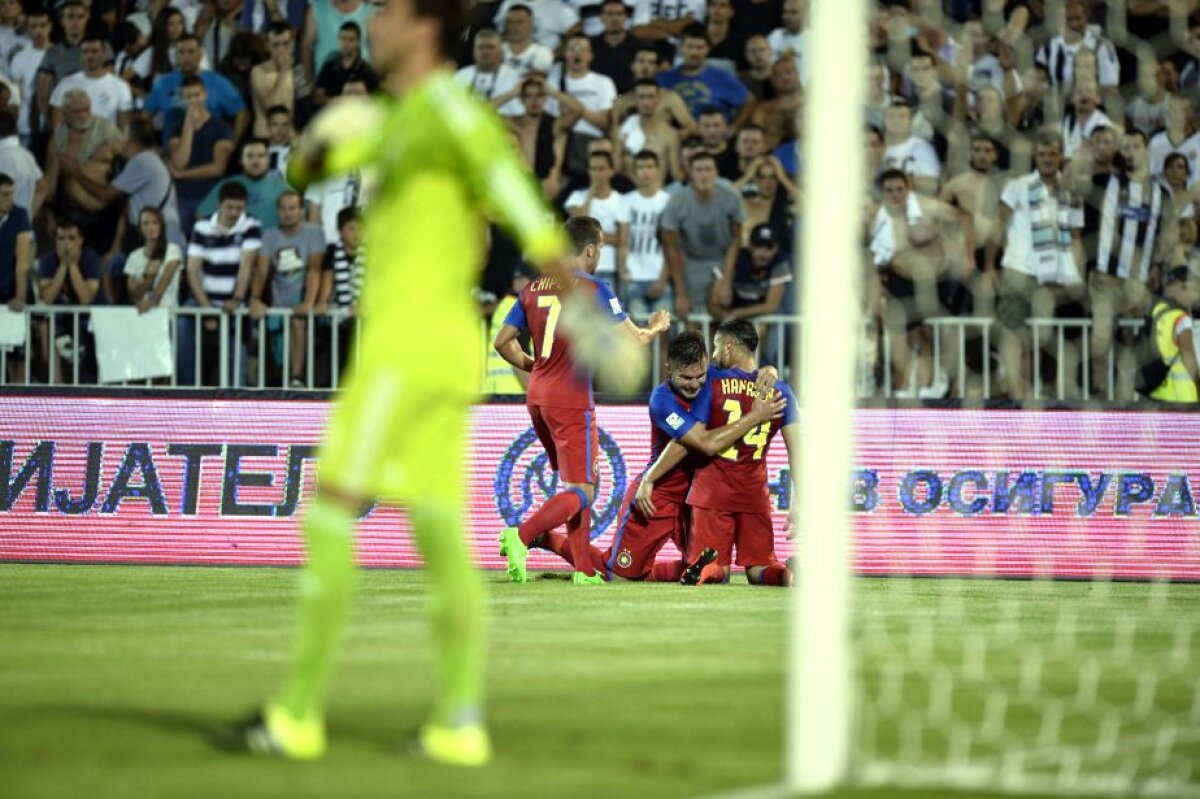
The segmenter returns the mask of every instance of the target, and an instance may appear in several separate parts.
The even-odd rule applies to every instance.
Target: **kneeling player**
[[[793,578],[788,568],[775,557],[767,469],[767,454],[775,434],[782,429],[793,475],[797,473],[799,450],[798,408],[794,395],[787,384],[777,380],[773,389],[787,401],[782,417],[758,424],[730,447],[696,468],[687,502],[692,512],[687,558],[691,563],[707,548],[716,550],[717,560],[694,575],[696,583],[726,580],[736,546],[738,565],[745,568],[748,581],[753,584],[790,585]],[[758,385],[760,374],[754,357],[760,340],[754,325],[744,320],[729,320],[718,327],[714,340],[713,362],[719,369],[710,378],[710,420],[727,424],[735,423],[751,413],[764,387]]]
[[[669,540],[683,553],[686,549],[684,502],[697,462],[729,447],[756,426],[782,414],[785,403],[781,396],[773,402],[755,402],[746,416],[720,429],[708,429],[710,367],[703,339],[698,333],[684,332],[669,347],[667,357],[668,380],[656,387],[649,402],[652,442],[651,466],[628,487],[618,518],[618,525],[611,548],[603,552],[591,546],[592,563],[599,573],[628,580],[678,581],[686,570],[684,561],[655,563],[656,555]],[[536,543],[573,563],[564,535],[549,532]],[[687,449],[685,455],[666,464],[657,460],[670,441],[677,441]],[[764,395],[778,375],[770,368],[771,381],[764,384]],[[697,554],[698,569],[709,561]]]

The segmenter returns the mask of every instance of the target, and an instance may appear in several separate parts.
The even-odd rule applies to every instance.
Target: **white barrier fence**
[[[0,325],[0,385],[207,387],[311,391],[334,389],[345,365],[356,356],[349,345],[364,322],[339,308],[326,314],[296,313],[290,309],[270,309],[255,319],[244,308],[228,314],[216,308],[182,307],[168,310],[161,334],[169,340],[170,364],[159,377],[130,380],[103,375],[96,357],[92,308],[79,306],[30,306],[20,312],[8,312]],[[1027,319],[1028,346],[1024,354],[1030,374],[1032,399],[1046,401],[1115,400],[1119,395],[1116,353],[1122,345],[1110,347],[1100,381],[1094,380],[1089,319]],[[993,319],[969,317],[928,318],[936,395],[975,400],[1003,397],[1005,380],[994,352],[997,335]],[[911,385],[897,386],[893,368],[897,347],[890,330],[870,319],[863,321],[858,363],[858,393],[861,398],[912,398]],[[756,318],[761,334],[760,361],[782,365],[785,376],[792,361],[795,327],[803,324],[798,316],[775,315]],[[692,322],[709,341],[716,322],[709,316],[694,316]],[[659,337],[651,346],[652,363],[663,363],[666,341]],[[481,319],[480,351],[483,358],[490,346],[486,322]],[[1118,325],[1130,334],[1142,328],[1141,319],[1124,319]]]

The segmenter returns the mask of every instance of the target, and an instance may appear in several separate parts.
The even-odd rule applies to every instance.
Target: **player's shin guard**
[[[457,508],[454,504],[423,501],[410,505],[409,512],[415,536],[431,580],[429,602],[438,690],[431,723],[451,730],[482,724],[483,658],[485,623],[484,596],[479,574],[473,565],[462,530]]]
[[[545,502],[541,508],[520,525],[519,532],[521,540],[526,546],[530,546],[545,534],[567,523],[586,506],[583,497],[577,490],[567,490],[555,495]]]
[[[590,540],[590,508],[584,507],[567,522],[567,536],[573,562],[577,572],[591,577],[597,570],[592,560]]]
[[[353,595],[356,575],[353,550],[354,510],[318,494],[303,521],[303,531],[309,556],[301,576],[296,650],[292,669],[276,702],[296,719],[306,719],[321,711]]]

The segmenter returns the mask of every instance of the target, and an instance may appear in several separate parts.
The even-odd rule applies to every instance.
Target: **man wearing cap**
[[[793,276],[789,259],[780,250],[780,243],[773,229],[768,224],[759,224],[752,230],[748,247],[741,249],[734,267],[731,302],[717,305],[719,320],[739,318],[750,319],[761,316],[777,313],[781,307],[787,285],[792,282]]]

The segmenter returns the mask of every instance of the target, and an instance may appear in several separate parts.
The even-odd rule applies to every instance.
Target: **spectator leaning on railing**
[[[307,386],[305,375],[309,315],[318,300],[322,266],[326,245],[320,225],[304,222],[301,195],[290,189],[281,194],[277,202],[279,226],[265,229],[251,288],[250,315],[256,319],[262,318],[267,306],[263,299],[268,298],[271,308],[290,308],[293,312],[285,335],[289,336],[289,363],[283,365],[288,371],[291,388]],[[272,333],[283,328],[280,319],[273,317],[266,326]],[[270,352],[280,348],[273,343],[279,337],[272,334]]]

